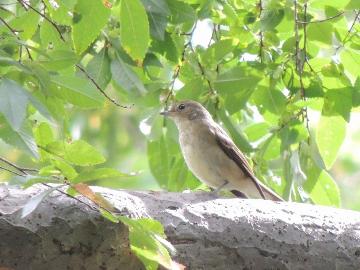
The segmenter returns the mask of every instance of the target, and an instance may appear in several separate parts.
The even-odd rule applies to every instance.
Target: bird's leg
[[[222,189],[229,183],[226,179],[224,182],[224,183],[212,191],[212,192],[216,197],[219,196],[219,193],[221,190]]]
[[[248,199],[248,196],[244,193],[240,191],[236,190],[231,190],[231,193],[235,195],[236,197],[241,198]]]

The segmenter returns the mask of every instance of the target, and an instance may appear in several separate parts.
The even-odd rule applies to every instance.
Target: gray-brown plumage
[[[169,110],[161,113],[173,119],[179,131],[179,141],[182,152],[187,165],[196,177],[209,186],[218,190],[224,188],[229,190],[239,197],[247,197],[269,199],[277,201],[282,201],[281,197],[265,186],[257,179],[244,156],[224,130],[213,120],[210,114],[200,103],[193,101],[181,101],[173,104]]]

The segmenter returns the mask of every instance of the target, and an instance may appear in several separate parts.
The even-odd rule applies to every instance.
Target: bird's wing
[[[231,159],[241,168],[245,175],[251,179],[258,190],[262,198],[265,199],[265,195],[264,194],[263,189],[273,197],[279,200],[282,200],[278,195],[273,192],[268,190],[260,184],[249,165],[246,159],[242,153],[237,147],[231,139],[222,128],[218,125],[216,129],[214,129],[215,137],[217,143],[227,156]]]

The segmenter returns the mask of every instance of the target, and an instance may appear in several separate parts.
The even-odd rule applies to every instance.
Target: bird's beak
[[[160,115],[163,115],[165,117],[170,117],[176,112],[174,111],[170,109],[171,110],[165,110],[161,112],[160,111]]]

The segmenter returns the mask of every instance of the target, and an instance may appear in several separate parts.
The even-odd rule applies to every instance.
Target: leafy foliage
[[[93,201],[110,220],[112,215],[102,209],[110,206],[97,194],[93,194],[85,182],[114,187],[161,188],[173,191],[199,188],[199,182],[188,170],[180,153],[177,142],[177,131],[173,124],[159,116],[159,111],[173,99],[194,99],[202,102],[231,135],[239,148],[251,158],[257,176],[287,200],[339,206],[341,201],[339,190],[329,171],[333,165],[346,134],[346,127],[352,111],[360,106],[360,69],[359,0],[336,1],[314,0],[283,1],[267,0],[263,1],[141,0],[42,1],[38,0],[24,1],[0,2],[0,137],[5,144],[19,149],[18,158],[37,169],[30,171],[19,171],[24,186],[47,182],[68,185],[70,194],[80,193]],[[151,270],[159,260],[166,267],[170,267],[166,250],[156,239],[142,235],[163,234],[158,226],[147,220],[137,223],[123,218],[123,222],[131,228],[134,250]],[[53,190],[49,190],[30,201],[22,215],[28,215]],[[112,167],[117,167],[127,171],[145,169],[143,175],[124,173]],[[317,127],[312,115],[321,114]],[[140,245],[151,246],[152,250],[142,251]],[[140,224],[149,231],[140,231]],[[147,160],[152,174],[146,169]],[[158,183],[151,182],[153,176]],[[133,162],[134,155],[139,162]],[[18,177],[10,181],[19,181]]]

